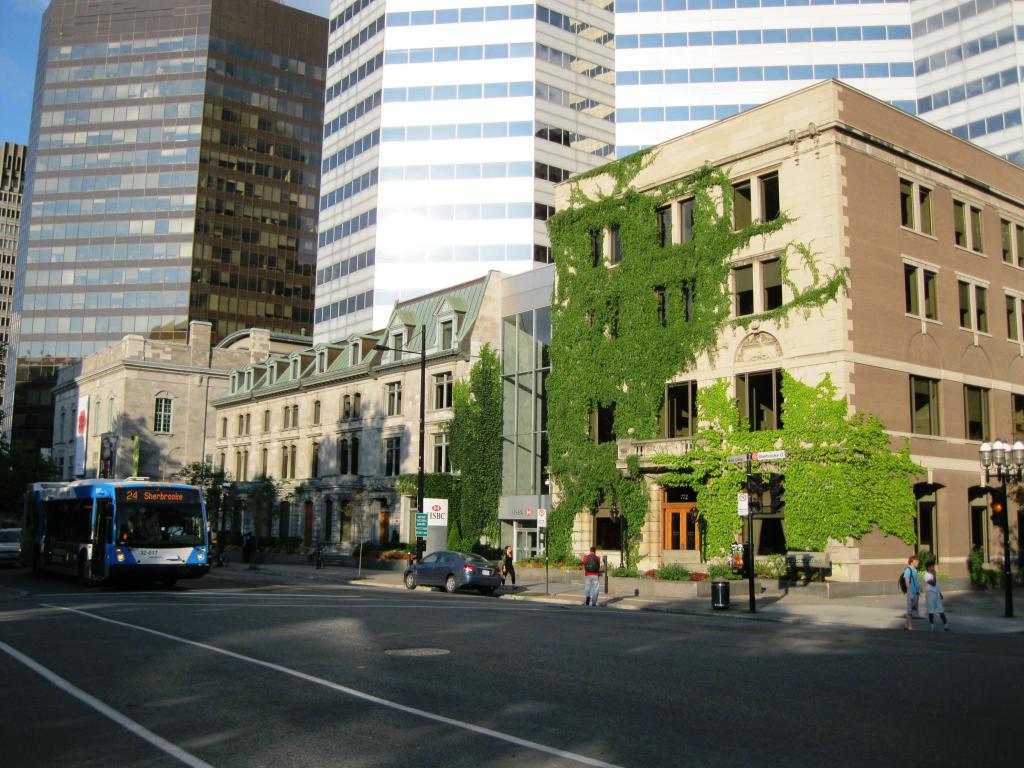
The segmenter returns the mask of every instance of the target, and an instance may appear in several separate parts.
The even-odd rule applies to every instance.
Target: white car
[[[0,565],[11,564],[18,566],[22,565],[21,558],[21,528],[5,528],[0,530]]]

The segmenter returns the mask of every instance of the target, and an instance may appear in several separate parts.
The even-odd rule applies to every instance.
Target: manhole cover
[[[447,649],[437,648],[402,648],[398,649],[389,649],[385,651],[386,655],[405,657],[425,657],[446,655],[450,653]]]

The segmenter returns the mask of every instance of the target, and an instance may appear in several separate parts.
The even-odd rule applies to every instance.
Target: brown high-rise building
[[[0,151],[0,352],[6,350],[9,340],[12,301],[24,186],[25,175],[26,145],[4,142]],[[0,409],[3,404],[4,375],[0,370]]]
[[[248,326],[295,334],[311,332],[327,30],[327,20],[269,0],[53,0],[43,16],[28,155],[26,225],[20,242],[11,343],[9,401],[11,441],[46,447],[52,443],[50,392],[57,366],[103,348],[127,334],[185,342],[190,320],[211,321],[214,341]]]

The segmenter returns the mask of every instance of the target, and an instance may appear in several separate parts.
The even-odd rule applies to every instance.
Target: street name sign
[[[766,461],[782,459],[786,458],[786,450],[774,450],[772,451],[763,451],[752,454],[752,460]]]
[[[428,514],[424,512],[422,513],[416,513],[415,518],[415,529],[417,537],[423,537],[427,536],[428,530]]]

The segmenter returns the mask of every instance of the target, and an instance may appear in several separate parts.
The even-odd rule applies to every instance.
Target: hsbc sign
[[[424,498],[424,505],[428,519],[428,526],[442,526],[446,527],[448,524],[448,514],[449,508],[447,499],[438,499]]]

